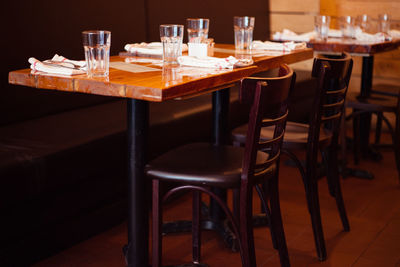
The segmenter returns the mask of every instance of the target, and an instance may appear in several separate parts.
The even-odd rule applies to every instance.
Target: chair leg
[[[326,260],[326,250],[323,231],[321,219],[319,201],[318,190],[318,186],[317,179],[313,181],[309,181],[307,186],[309,191],[307,195],[308,195],[309,199],[309,208],[311,219],[314,236],[317,253],[319,260],[322,261]]]
[[[380,142],[381,133],[382,125],[382,119],[383,115],[382,112],[377,112],[377,118],[375,134],[375,145],[378,145]]]
[[[275,235],[275,233],[272,228],[271,221],[271,212],[266,199],[269,195],[269,185],[266,184],[267,181],[263,183],[263,189],[261,189],[259,185],[255,186],[260,199],[260,200],[262,207],[262,211],[265,215],[268,220],[268,225],[269,225],[273,248],[277,250],[279,249],[277,238]]]
[[[239,222],[240,232],[240,240],[243,252],[244,267],[256,267],[256,261],[254,243],[254,238],[252,222],[252,187],[249,187],[242,185],[240,195],[240,215],[239,219],[240,223]]]
[[[161,206],[162,202],[162,198],[160,195],[160,180],[154,179],[152,183],[152,267],[161,267],[162,257],[162,237],[161,233],[162,221],[162,208]]]
[[[347,161],[347,151],[346,132],[346,121],[345,116],[342,116],[341,121],[339,136],[340,141],[341,159],[341,167],[343,171],[346,167]],[[343,173],[345,173],[344,171]]]
[[[240,190],[236,188],[232,190],[233,195],[232,204],[233,210],[233,214],[235,218],[240,218],[240,198],[239,200],[240,194]]]
[[[308,195],[308,184],[306,174],[302,165],[300,161],[295,154],[291,152],[292,151],[285,149],[280,150],[287,155],[295,164],[300,173],[305,189],[307,203],[308,209],[309,207],[309,212],[311,212],[310,209],[311,206],[309,202],[310,200],[309,196]]]
[[[192,218],[192,250],[193,248],[192,254],[193,252],[192,257],[193,263],[197,264],[200,263],[201,247],[201,243],[200,222],[200,212],[201,198],[201,194],[199,191],[195,190],[193,191]]]
[[[360,120],[359,116],[355,116],[353,119],[353,154],[354,164],[358,164],[359,163],[360,149]]]
[[[277,175],[271,180],[270,187],[270,194],[271,216],[271,229],[274,233],[273,236],[275,236],[278,247],[279,256],[280,258],[280,262],[282,267],[290,267],[290,262],[287,247],[285,235],[282,220],[279,197],[278,178]]]
[[[399,182],[400,182],[400,117],[399,119],[400,114],[396,114],[396,123],[394,132],[393,137],[393,143],[395,156],[396,166],[397,166]],[[399,106],[400,104],[400,103],[398,104]]]
[[[327,172],[328,185],[332,196],[335,198],[337,206],[342,223],[344,231],[349,231],[350,229],[349,223],[344,203],[341,188],[340,181],[340,177],[338,167],[338,156],[335,148],[332,144],[329,149],[327,156],[326,154]]]

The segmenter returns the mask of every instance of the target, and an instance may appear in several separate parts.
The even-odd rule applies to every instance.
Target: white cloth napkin
[[[343,37],[342,31],[341,30],[333,29],[329,29],[328,33],[328,37],[340,38]]]
[[[273,40],[287,41],[306,42],[315,37],[315,33],[314,31],[301,34],[297,34],[294,32],[288,29],[283,29],[283,31],[281,32],[275,32],[273,35]]]
[[[85,74],[86,72],[86,61],[80,61],[70,60],[56,54],[52,59],[43,61],[43,62],[36,59],[32,57],[27,60],[31,64],[30,68],[34,71],[45,72],[45,73],[58,74],[70,76],[74,75]]]
[[[390,36],[394,39],[400,39],[400,30],[390,30],[389,33]]]
[[[284,43],[267,41],[263,42],[258,40],[252,42],[252,49],[257,50],[271,50],[286,51],[290,51],[299,49],[303,49],[307,47],[305,42],[298,43],[292,42],[294,41],[288,42],[282,42]]]
[[[143,43],[126,44],[124,48],[126,51],[134,54],[153,55],[162,56],[163,52],[163,47],[161,42],[153,42],[149,43],[141,42]],[[188,46],[186,44],[182,44],[182,51],[186,51],[188,50]]]
[[[375,34],[371,34],[363,32],[357,32],[355,35],[356,40],[364,42],[375,43],[383,42],[386,40],[391,40],[391,37],[381,32]]]
[[[235,64],[240,62],[238,59],[232,56],[226,57],[228,58],[206,57],[201,57],[201,58],[189,56],[179,56],[178,59],[179,64],[184,66],[201,67],[207,68],[228,69],[233,69]]]
[[[303,42],[307,42],[311,40],[311,39],[315,39],[316,35],[317,35],[315,31],[307,32],[302,34],[298,34],[288,29],[285,29],[281,32],[276,32],[273,36],[273,40],[290,41]],[[328,36],[329,37],[339,38],[343,36],[341,30],[333,29],[329,29]]]

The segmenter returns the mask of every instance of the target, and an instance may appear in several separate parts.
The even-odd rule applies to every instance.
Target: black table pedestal
[[[127,99],[127,108],[128,160],[128,187],[129,193],[128,235],[128,243],[123,249],[127,266],[138,267],[148,266],[148,241],[149,227],[148,216],[149,212],[148,205],[148,191],[147,180],[144,174],[144,167],[147,162],[147,136],[149,120],[149,106],[147,101],[131,99]]]

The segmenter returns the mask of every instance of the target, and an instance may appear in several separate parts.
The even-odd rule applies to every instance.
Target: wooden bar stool
[[[349,224],[345,209],[340,186],[338,155],[337,155],[340,124],[346,95],[352,69],[353,62],[351,57],[345,53],[341,56],[337,57],[326,57],[320,56],[314,59],[312,76],[317,78],[317,84],[315,96],[309,124],[296,123],[288,121],[285,134],[282,151],[289,155],[299,169],[304,183],[308,207],[311,216],[311,220],[318,257],[322,261],[326,259],[326,251],[320,213],[318,190],[318,178],[324,174],[318,170],[318,154],[321,150],[326,169],[327,168],[326,172],[330,193],[336,200],[337,205],[345,232],[350,230]],[[234,130],[232,134],[234,143],[243,143],[246,138],[247,125],[243,125]],[[303,166],[291,149],[305,149],[307,153],[305,166]],[[269,139],[273,134],[273,129],[269,128],[264,128],[261,132],[261,138]],[[293,110],[289,112],[297,112]]]
[[[161,266],[162,243],[161,238],[162,212],[161,203],[175,193],[182,190],[193,190],[193,216],[192,229],[193,261],[192,265],[196,266],[200,265],[200,240],[200,193],[206,193],[217,201],[225,212],[232,225],[233,231],[238,237],[241,256],[243,266],[250,267],[256,266],[252,222],[252,199],[253,185],[257,188],[264,205],[270,204],[272,229],[277,245],[282,266],[290,266],[280,210],[278,187],[279,165],[280,151],[285,129],[287,113],[287,99],[295,78],[292,70],[284,64],[280,69],[279,77],[271,78],[246,78],[241,81],[240,96],[241,102],[250,104],[249,126],[245,143],[245,147],[221,146],[205,143],[197,143],[185,145],[172,150],[151,161],[146,167],[147,176],[152,179],[153,189],[152,197],[153,201],[152,214],[152,266],[157,267]],[[212,187],[239,190],[239,214],[232,212],[224,202],[210,190]],[[260,141],[260,130],[266,127],[274,127],[274,133],[269,140]],[[164,182],[173,183],[177,186],[162,195],[160,187]],[[270,190],[268,195],[264,195],[259,185],[266,182],[270,183]],[[266,107],[273,107],[268,114],[263,113]]]

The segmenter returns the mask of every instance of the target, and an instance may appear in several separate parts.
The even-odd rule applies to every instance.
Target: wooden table
[[[79,75],[71,77],[62,77],[50,75],[32,75],[29,69],[13,71],[9,73],[9,83],[44,89],[68,91],[128,98],[127,112],[129,161],[128,167],[129,193],[128,243],[125,249],[125,255],[128,266],[142,267],[148,265],[148,210],[146,200],[148,192],[144,175],[144,167],[147,161],[146,155],[147,147],[148,119],[149,109],[148,102],[153,101],[159,102],[171,99],[191,97],[213,91],[214,141],[218,144],[223,143],[228,133],[227,122],[229,99],[229,88],[234,83],[245,77],[258,72],[277,67],[283,63],[293,63],[312,58],[313,54],[312,48],[290,52],[267,52],[254,58],[254,65],[238,69],[209,71],[200,68],[194,72],[185,67],[173,67],[142,63],[134,63],[138,66],[152,68],[145,72],[134,73],[112,68],[108,78],[89,78],[85,75]],[[223,57],[234,55],[234,45],[216,45],[214,56]],[[124,62],[127,58],[116,56],[112,56],[110,62]]]
[[[396,49],[400,46],[400,39],[377,43],[371,43],[361,42],[354,39],[340,38],[328,38],[328,41],[319,41],[313,40],[309,41],[307,45],[312,48],[317,52],[328,53],[340,53],[344,51],[356,56],[362,56],[362,69],[361,78],[360,97],[367,97],[370,95],[372,88],[373,71],[374,55],[378,53],[389,51]],[[367,156],[375,155],[369,148],[369,136],[371,120],[371,114],[362,114],[360,120],[360,138],[362,153]]]

